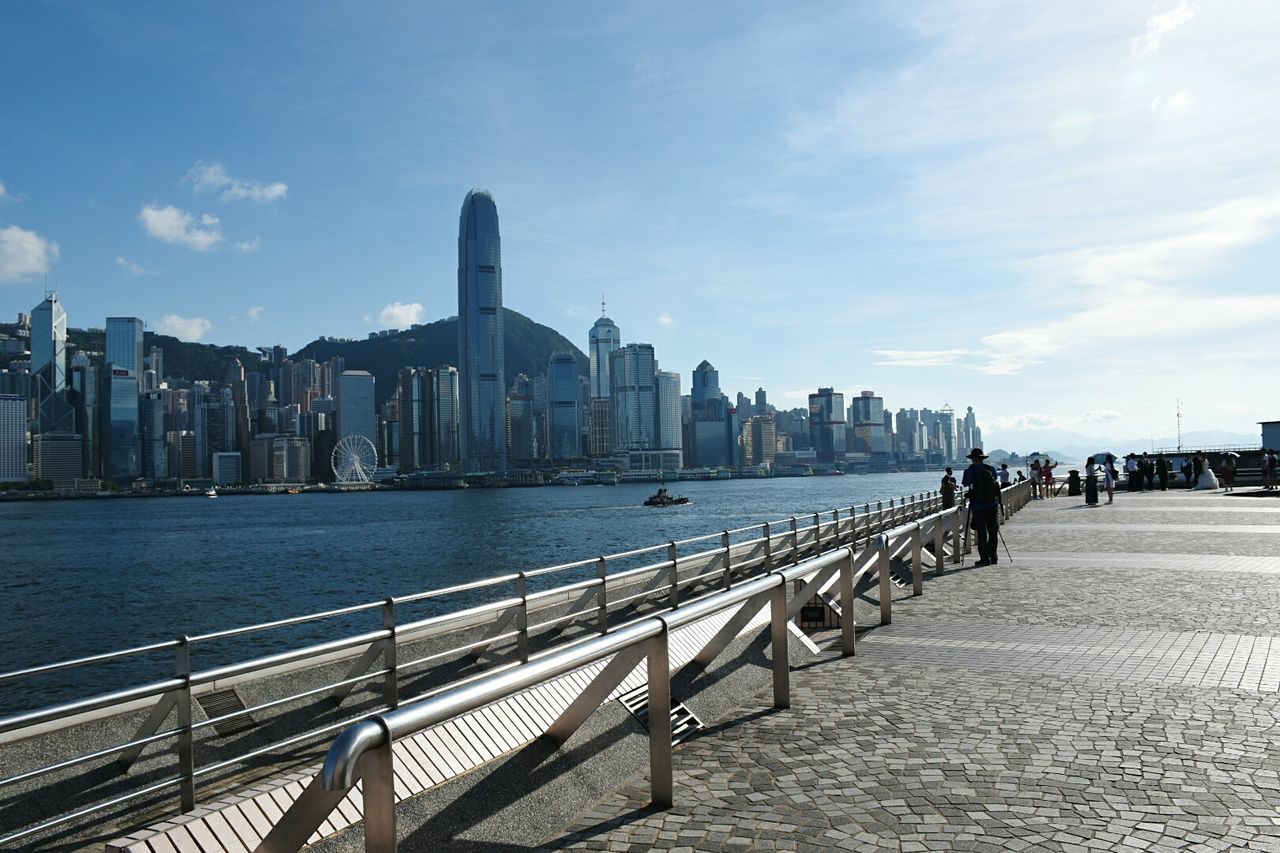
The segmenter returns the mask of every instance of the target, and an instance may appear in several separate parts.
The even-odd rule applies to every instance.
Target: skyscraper
[[[0,394],[0,482],[21,482],[27,480],[27,402],[25,396],[13,394]]]
[[[703,360],[693,371],[692,394],[693,418],[722,419],[724,414],[717,370],[707,360]]]
[[[547,458],[554,460],[570,460],[582,457],[582,430],[584,421],[581,394],[580,374],[575,355],[570,352],[556,352],[551,355],[548,366],[548,393],[546,419],[548,433]]]
[[[106,322],[106,362],[117,368],[127,369],[138,382],[140,393],[144,366],[144,351],[143,347],[144,335],[143,320],[132,317],[107,317]]]
[[[465,471],[503,471],[507,468],[502,285],[499,225],[496,204],[488,191],[472,190],[466,195],[460,215],[458,276],[459,386],[462,464]]]
[[[656,416],[657,412],[656,363],[653,345],[633,342],[610,354],[610,374],[614,416],[614,452],[657,449]]]
[[[609,355],[621,346],[620,331],[617,325],[604,314],[602,302],[602,315],[591,328],[589,336],[590,392],[592,399],[609,398],[611,388],[609,368]]]
[[[657,408],[658,448],[665,450],[682,450],[682,411],[680,387],[680,375],[675,372],[659,370],[657,374]]]
[[[339,394],[337,400],[337,440],[352,435],[359,435],[367,438],[374,447],[378,446],[378,436],[375,400],[375,381],[373,375],[363,370],[346,370],[338,378]]]
[[[809,394],[809,426],[812,448],[816,451],[818,463],[826,463],[844,461],[846,449],[845,427],[846,429],[843,395],[829,388],[819,388],[817,393]]]
[[[66,340],[67,318],[56,292],[49,292],[44,300],[32,311],[30,340],[31,354],[31,391],[36,403],[37,432],[72,432],[74,428],[74,413],[66,398]]]

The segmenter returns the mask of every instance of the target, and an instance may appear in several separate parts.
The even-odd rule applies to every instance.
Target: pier
[[[218,720],[196,703],[189,719],[135,706],[111,730],[151,747],[147,779],[173,791],[142,793],[132,805],[40,828],[28,806],[41,789],[25,777],[0,790],[0,816],[26,816],[29,826],[8,843],[141,851],[295,849],[476,849],[492,844],[600,849],[1168,849],[1275,849],[1280,842],[1280,710],[1280,593],[1280,501],[1190,492],[1120,494],[1112,507],[1087,508],[1071,497],[1030,502],[1024,486],[1005,491],[1010,514],[999,565],[975,569],[964,553],[961,517],[930,495],[818,514],[545,570],[561,581],[534,591],[530,576],[496,579],[523,592],[449,614],[397,622],[389,630],[341,638],[315,653],[255,660],[155,688],[173,700],[259,672],[272,690],[242,688],[257,735],[239,735],[258,760],[236,763],[232,744],[207,731]],[[9,719],[0,753],[7,782],[38,741]],[[189,783],[164,769],[183,769],[190,750],[216,757],[185,803]],[[300,710],[344,687],[348,692],[314,721]],[[280,725],[312,724],[310,740],[280,742]],[[101,770],[93,777],[99,794],[126,792],[126,781],[105,782]],[[410,678],[414,661],[445,666],[431,679]],[[53,771],[64,792],[75,788],[75,770]],[[152,747],[167,734],[177,740],[177,753]],[[320,684],[299,682],[303,659]],[[150,735],[134,728],[160,715]]]

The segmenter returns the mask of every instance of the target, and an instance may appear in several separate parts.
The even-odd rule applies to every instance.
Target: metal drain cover
[[[672,743],[676,745],[704,728],[704,724],[682,703],[673,701],[671,708]],[[618,700],[647,730],[649,726],[648,685],[643,685],[620,696]]]
[[[256,726],[256,722],[246,710],[246,706],[234,689],[227,689],[196,696],[197,701],[207,718],[211,719],[232,714],[238,711],[245,713],[226,719],[213,725],[215,732],[223,737],[252,729]]]

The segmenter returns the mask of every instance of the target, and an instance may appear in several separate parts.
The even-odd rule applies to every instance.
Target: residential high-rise
[[[680,373],[659,370],[656,375],[657,385],[657,411],[658,443],[659,449],[682,451],[683,446],[682,435],[682,410],[680,380]]]
[[[502,286],[499,224],[496,204],[488,191],[473,190],[466,195],[460,215],[458,276],[459,382],[462,463],[465,471],[505,471],[507,464]]]
[[[31,391],[36,403],[37,432],[70,432],[74,430],[74,413],[66,397],[66,343],[67,317],[56,292],[49,292],[44,300],[32,310],[30,339],[31,355]]]
[[[657,449],[656,415],[657,411],[656,362],[653,345],[644,343],[633,343],[620,348],[610,354],[610,374],[614,419],[614,452]]]
[[[616,324],[604,314],[602,302],[602,315],[591,328],[589,336],[590,384],[590,395],[592,399],[609,398],[611,390],[609,367],[609,355],[621,346],[620,330]]]
[[[846,449],[845,427],[846,428],[843,394],[837,393],[829,388],[819,388],[817,393],[809,394],[809,429],[812,448],[816,453],[818,463],[832,463],[844,460]]]
[[[583,457],[582,447],[583,415],[580,374],[576,357],[572,352],[556,352],[551,355],[548,366],[548,394],[546,414],[548,440],[546,458],[553,460],[571,460]]]

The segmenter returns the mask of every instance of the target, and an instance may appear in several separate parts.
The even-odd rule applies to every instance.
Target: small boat
[[[682,496],[677,497],[669,494],[665,488],[660,488],[656,493],[648,498],[644,502],[644,506],[655,507],[660,507],[689,504],[689,498]]]
[[[205,496],[208,498],[217,498],[218,494],[215,487],[211,486],[205,492]]]

